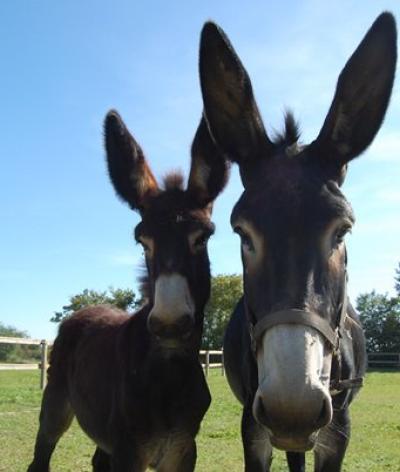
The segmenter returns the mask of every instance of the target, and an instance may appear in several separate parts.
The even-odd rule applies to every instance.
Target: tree
[[[54,322],[59,322],[76,311],[89,305],[106,304],[114,305],[119,308],[126,311],[133,311],[141,304],[141,300],[137,300],[134,292],[130,289],[115,289],[111,287],[107,291],[99,292],[92,290],[86,289],[81,293],[70,297],[69,304],[62,307],[62,311],[55,312],[53,317],[50,320]]]
[[[397,294],[400,298],[400,263],[399,261],[398,266],[395,270],[395,274],[396,274],[394,278],[395,280],[395,289],[397,293]]]
[[[211,285],[211,294],[210,299],[206,307],[205,313],[202,349],[221,349],[226,325],[236,305],[243,293],[242,282],[242,277],[238,275],[219,275],[212,278]]]
[[[359,295],[357,298],[356,305],[358,311],[365,331],[368,352],[400,352],[400,297],[390,297],[386,294],[382,295],[372,291],[372,292]]]

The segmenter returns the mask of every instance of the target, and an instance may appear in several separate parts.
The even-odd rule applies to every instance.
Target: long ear
[[[156,180],[151,171],[147,163],[140,147],[129,132],[118,113],[112,109],[106,116],[104,125],[105,135],[105,145],[106,149],[109,174],[115,190],[118,196],[129,204],[132,209],[141,211],[145,208],[148,197],[157,194],[159,190]]]
[[[356,50],[350,58],[339,77],[334,98],[326,119],[317,139],[309,146],[319,160],[331,167],[339,180],[345,169],[347,162],[356,157],[370,145],[381,125],[388,106],[394,79],[397,54],[396,41],[397,37],[394,17],[389,13],[383,13],[376,20]]]
[[[226,184],[229,173],[229,166],[221,151],[219,150],[210,134],[206,121],[203,116],[197,130],[191,149],[191,167],[189,177],[187,190],[192,199],[202,208],[206,207],[210,203],[212,202],[223,189]]]
[[[207,22],[204,26],[201,34],[200,51],[200,77],[205,113],[212,135],[217,143],[230,159],[238,163],[241,168],[262,156],[269,154],[273,145],[268,138],[252,92],[252,86],[248,75],[240,60],[222,29],[212,22]]]

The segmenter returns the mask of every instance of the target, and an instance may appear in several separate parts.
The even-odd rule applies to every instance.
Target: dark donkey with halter
[[[315,448],[315,472],[340,471],[350,434],[349,405],[361,384],[365,369],[365,342],[359,319],[346,296],[346,254],[344,239],[355,221],[352,209],[340,189],[345,177],[348,162],[363,152],[371,143],[382,123],[392,90],[396,60],[396,26],[392,15],[384,12],[375,22],[340,74],[334,99],[318,137],[306,147],[298,144],[299,132],[291,114],[287,114],[284,133],[273,141],[268,138],[255,102],[249,77],[224,32],[213,23],[206,23],[202,33],[200,55],[200,74],[206,119],[217,146],[231,160],[238,163],[244,190],[231,215],[232,226],[241,238],[241,248],[244,276],[244,296],[237,306],[228,326],[224,346],[226,370],[231,389],[243,405],[242,430],[246,471],[269,471],[273,446],[286,451],[290,471],[305,471],[305,451]]]
[[[227,174],[226,162],[217,152],[204,121],[200,123],[192,147],[192,160],[187,190],[183,189],[181,175],[169,175],[160,189],[139,147],[116,112],[111,110],[105,120],[105,136],[109,173],[117,194],[135,210],[140,211],[141,221],[135,229],[135,238],[144,248],[148,277],[146,284],[149,301],[133,316],[110,306],[94,306],[81,310],[62,323],[52,351],[47,384],[44,392],[34,458],[28,472],[44,472],[49,470],[49,461],[58,440],[68,428],[74,415],[83,429],[98,446],[92,461],[94,471],[139,472],[151,467],[161,472],[192,472],[196,461],[195,437],[211,400],[209,391],[198,358],[202,333],[204,308],[210,294],[210,267],[206,244],[215,229],[210,220],[213,201],[225,185]]]

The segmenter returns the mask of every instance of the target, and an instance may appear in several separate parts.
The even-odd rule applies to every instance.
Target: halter
[[[251,347],[254,356],[256,358],[257,346],[264,333],[273,327],[284,324],[298,324],[311,327],[318,331],[330,345],[332,351],[332,355],[337,358],[338,366],[336,377],[330,380],[330,388],[331,394],[335,394],[347,389],[357,388],[363,386],[363,377],[347,379],[341,379],[341,361],[340,346],[344,331],[345,322],[348,317],[347,312],[347,295],[346,291],[347,273],[346,271],[342,292],[342,300],[339,306],[337,319],[335,328],[333,329],[328,321],[322,318],[314,312],[297,309],[291,309],[281,310],[264,316],[254,324],[250,320],[248,315]],[[245,302],[246,312],[248,308]]]

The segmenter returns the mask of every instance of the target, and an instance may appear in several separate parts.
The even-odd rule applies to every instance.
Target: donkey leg
[[[197,452],[195,440],[189,436],[177,439],[164,456],[156,469],[159,472],[194,472],[197,456]]]
[[[94,454],[92,458],[92,462],[93,472],[110,472],[111,470],[110,459],[110,455],[108,454],[98,447],[97,447]]]
[[[111,472],[146,472],[148,464],[147,462],[140,453],[140,450],[135,443],[134,438],[118,438],[115,442],[115,447],[110,458]]]
[[[342,464],[349,441],[350,437],[350,421],[348,409],[334,411],[332,422],[320,431],[317,445],[314,452],[315,462],[314,472],[340,472]]]
[[[34,458],[27,472],[48,472],[50,459],[56,445],[62,435],[69,427],[74,415],[66,394],[65,388],[60,387],[56,385],[50,380],[44,391],[39,419],[39,428],[36,439],[34,453]]]
[[[265,428],[256,422],[253,416],[251,406],[245,406],[243,410],[241,427],[242,435],[242,439],[244,450],[245,472],[269,472],[272,460],[272,448],[268,434]]]
[[[292,472],[305,472],[305,454],[301,453],[287,452],[286,454],[288,466],[289,466],[289,471]]]

